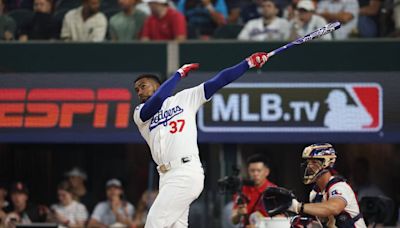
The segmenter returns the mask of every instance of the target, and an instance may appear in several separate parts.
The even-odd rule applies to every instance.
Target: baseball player
[[[333,169],[337,156],[335,151],[331,144],[324,143],[322,144],[314,144],[307,147],[303,150],[302,158],[306,160],[306,167],[304,175],[304,183],[309,184],[314,183],[315,185],[313,189],[310,193],[310,203],[301,203],[294,199],[293,198],[292,203],[288,210],[300,214],[306,214],[318,217],[327,227],[334,227],[345,228],[349,227],[364,228],[366,225],[361,214],[354,191],[352,189],[343,178],[335,175],[335,171]]]
[[[159,188],[159,193],[157,197],[149,211],[145,228],[188,227],[188,216],[190,204],[199,196],[203,189],[204,175],[199,156],[197,141],[196,113],[201,105],[208,101],[218,90],[240,77],[250,68],[261,68],[268,60],[267,54],[259,52],[252,55],[233,67],[225,69],[209,80],[195,87],[184,90],[172,96],[174,90],[179,81],[187,76],[189,72],[198,68],[199,64],[187,64],[181,67],[174,75],[161,85],[156,76],[147,74],[139,76],[135,81],[135,90],[141,102],[136,108],[133,115],[134,120],[141,134],[148,144],[160,175]]]

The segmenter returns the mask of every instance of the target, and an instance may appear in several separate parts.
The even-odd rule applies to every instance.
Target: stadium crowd
[[[324,25],[328,22],[340,21],[343,27],[331,36],[324,36],[326,40],[335,39],[339,40],[357,37],[361,38],[380,37],[400,37],[400,0],[225,0],[142,0],[87,0],[0,0],[0,41],[58,40],[88,42],[96,42],[108,40],[114,41],[151,40],[172,40],[183,41],[189,39],[207,40],[212,39],[233,39],[257,41],[282,40],[292,39],[303,35]]]
[[[62,227],[130,227],[135,228],[144,227],[148,210],[157,195],[158,191],[145,191],[136,206],[136,207],[126,199],[123,186],[120,180],[113,178],[109,180],[105,183],[105,190],[106,200],[98,202],[94,200],[93,195],[89,192],[85,185],[86,173],[78,168],[74,168],[65,174],[66,178],[57,187],[57,197],[58,201],[52,205],[39,205],[34,202],[35,197],[30,195],[28,188],[25,183],[18,181],[9,186],[0,183],[0,228],[9,228],[14,227],[18,224],[45,223],[59,224]]]

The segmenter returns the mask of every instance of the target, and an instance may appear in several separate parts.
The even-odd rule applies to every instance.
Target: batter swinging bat
[[[283,46],[268,53],[268,57],[274,56],[274,55],[287,49],[295,45],[298,45],[309,41],[323,36],[336,30],[340,28],[341,24],[340,22],[335,22],[327,24],[323,27],[316,30],[298,39]]]

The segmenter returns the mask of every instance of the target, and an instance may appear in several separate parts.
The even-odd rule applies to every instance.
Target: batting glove
[[[300,213],[302,205],[302,203],[297,201],[296,199],[292,199],[292,203],[290,207],[287,210],[295,213],[298,214]]]
[[[252,54],[250,57],[246,58],[246,60],[249,66],[249,68],[260,68],[267,62],[268,58],[267,53],[263,52],[259,52]]]
[[[191,64],[186,64],[181,67],[177,72],[181,75],[181,79],[182,78],[186,77],[191,70],[195,70],[199,68],[199,64],[197,63],[193,63]]]

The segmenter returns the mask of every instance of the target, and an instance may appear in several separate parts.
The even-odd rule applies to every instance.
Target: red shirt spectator
[[[257,154],[248,158],[247,163],[247,170],[249,178],[254,182],[254,186],[242,186],[242,192],[244,196],[248,200],[241,200],[241,202],[238,202],[238,197],[236,194],[234,197],[234,204],[232,214],[232,223],[245,225],[249,224],[249,216],[255,212],[260,212],[263,216],[268,217],[262,202],[262,194],[267,187],[277,186],[269,181],[268,177],[270,173],[269,165],[268,165],[266,160],[261,154]]]
[[[146,21],[143,27],[142,35],[141,36],[142,40],[176,40],[181,41],[185,40],[187,35],[186,22],[185,17],[179,12],[173,9],[169,8],[166,0],[150,0],[149,4],[152,14]]]

